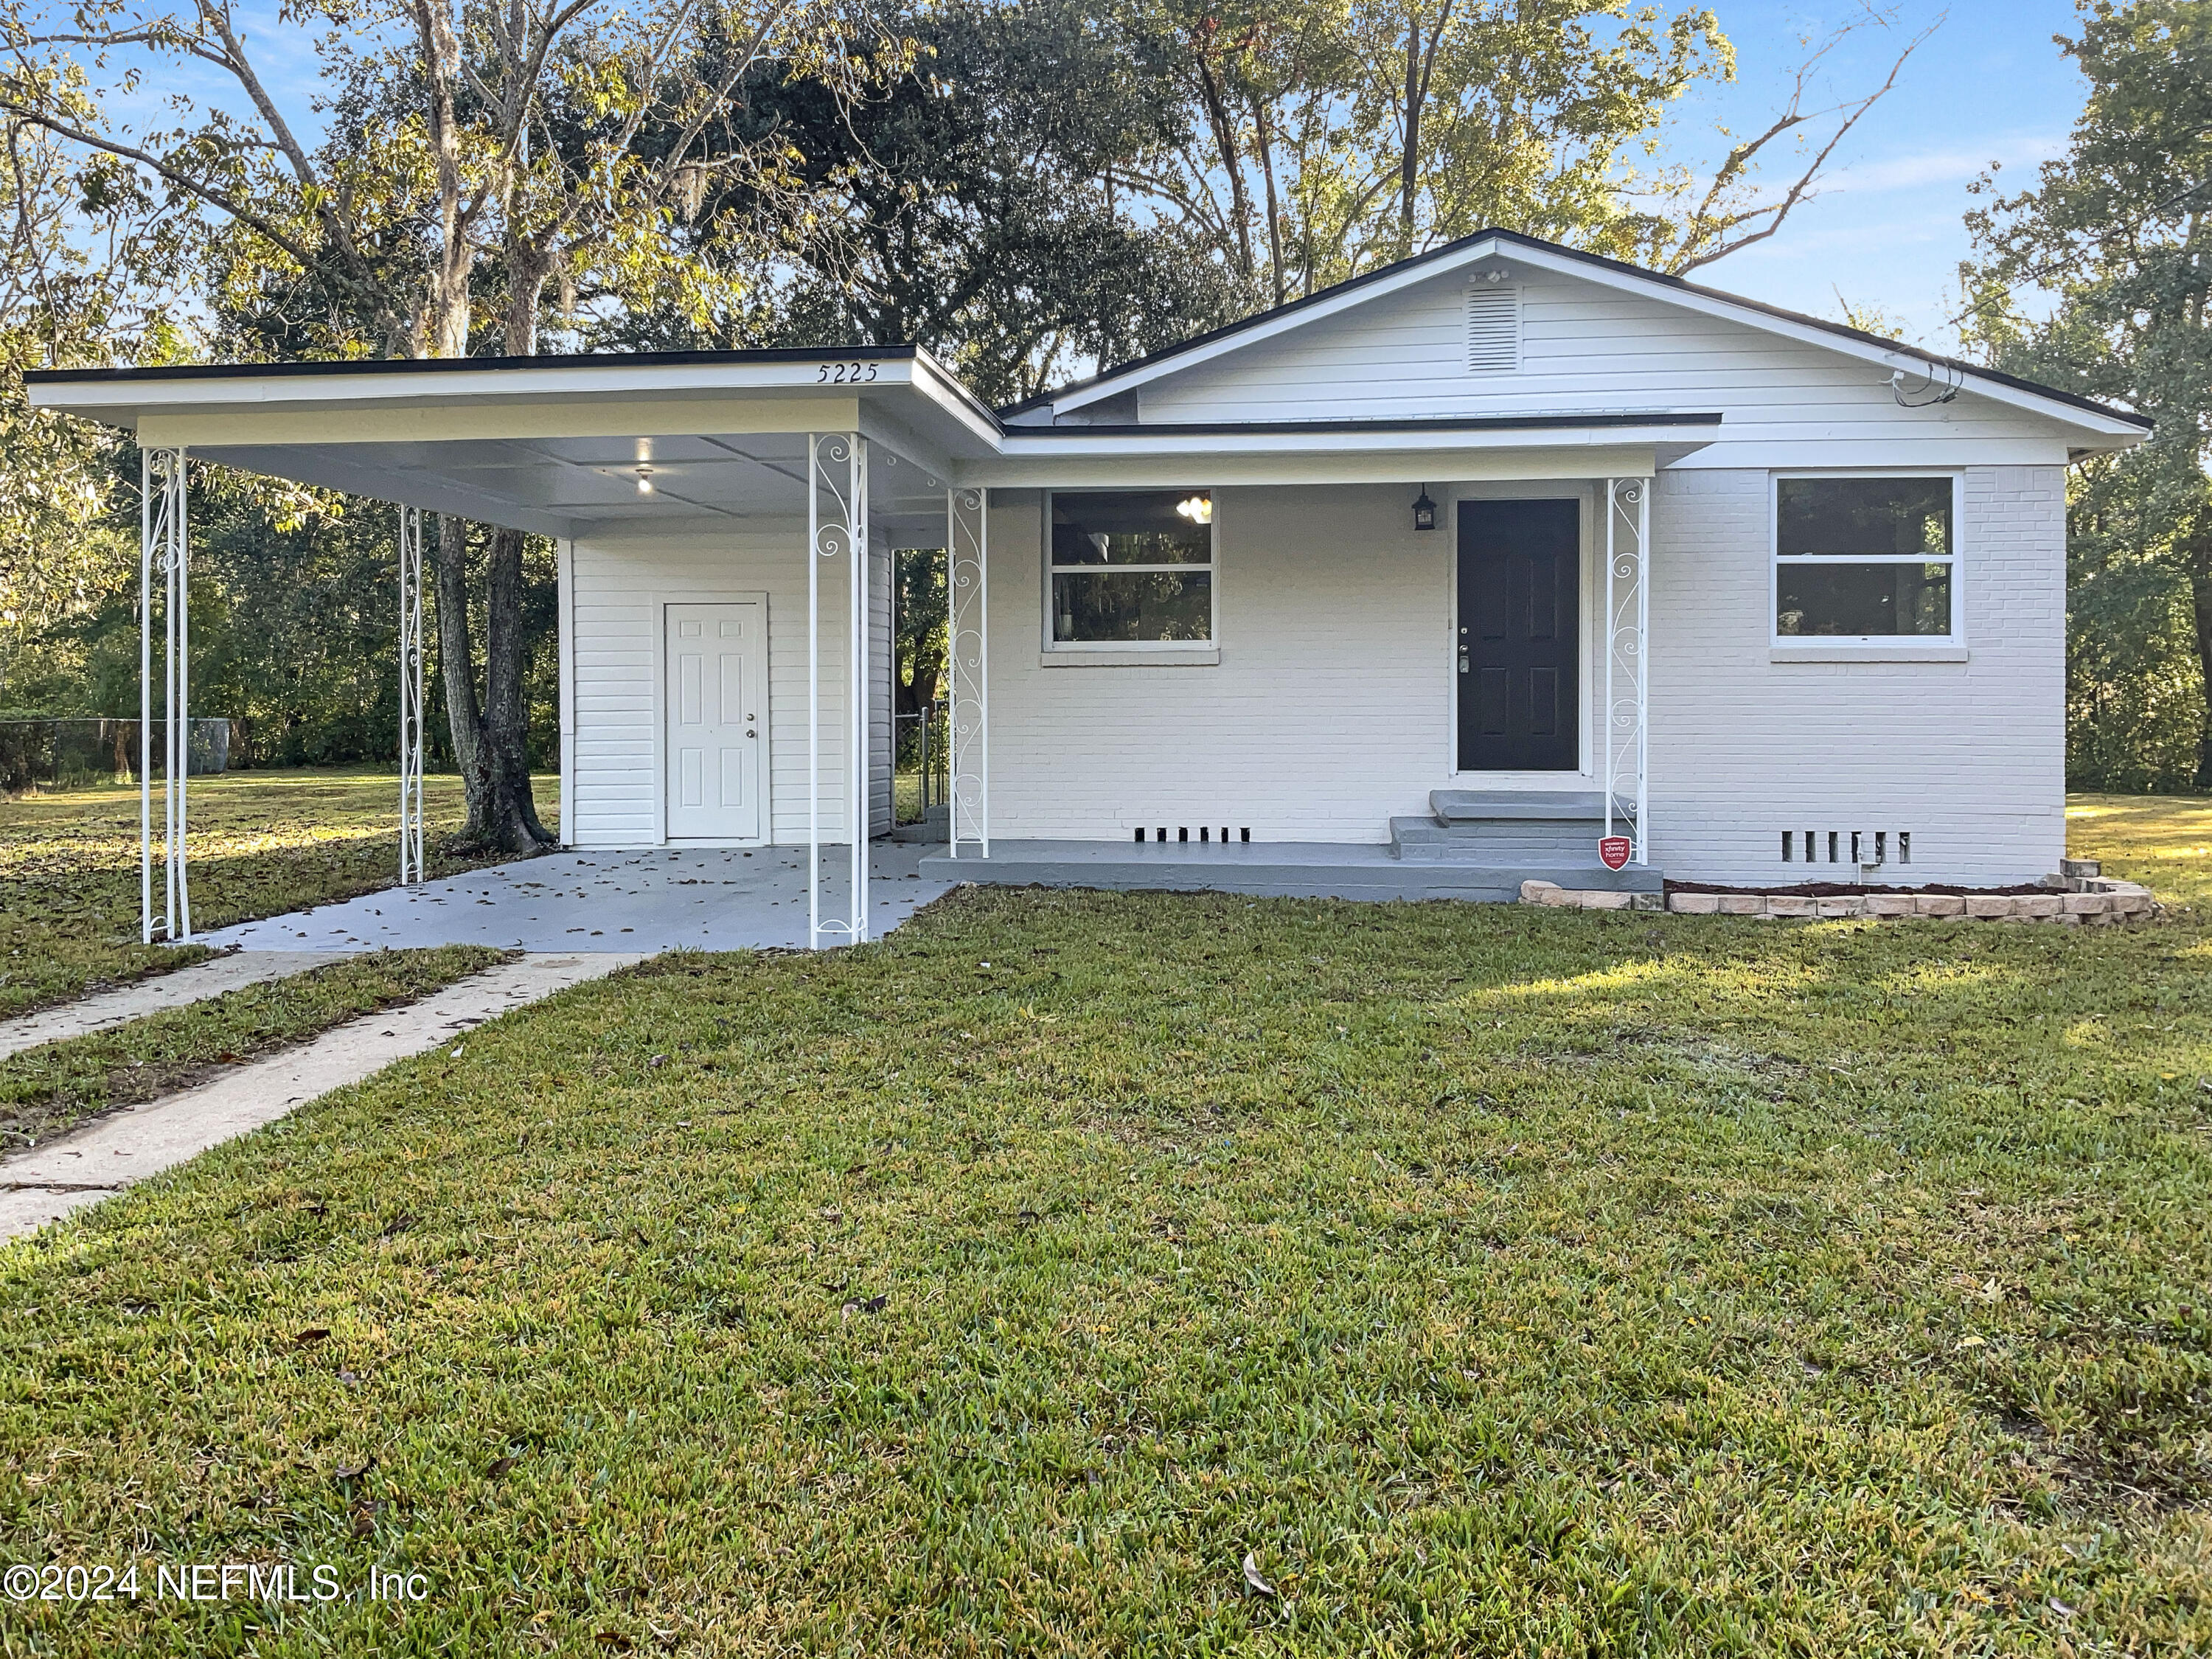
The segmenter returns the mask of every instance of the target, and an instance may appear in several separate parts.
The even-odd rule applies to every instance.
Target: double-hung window
[[[1212,495],[1204,489],[1127,491],[1055,491],[1046,499],[1048,534],[1048,641],[1053,647],[1129,644],[1206,643],[1213,639],[1215,536]]]
[[[1955,479],[1949,476],[1778,477],[1775,482],[1774,635],[1778,642],[1811,639],[1876,642],[1905,637],[1931,642],[1953,641],[1959,633],[1955,561]]]

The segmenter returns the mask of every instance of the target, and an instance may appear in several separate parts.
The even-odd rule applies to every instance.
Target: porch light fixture
[[[1433,532],[1437,527],[1437,505],[1430,497],[1424,484],[1417,500],[1413,503],[1413,527],[1416,532]]]
[[[650,467],[640,465],[636,470],[636,490],[641,496],[653,494],[653,471]]]
[[[1195,495],[1177,503],[1176,509],[1178,514],[1197,525],[1206,526],[1212,523],[1213,507],[1209,496]]]

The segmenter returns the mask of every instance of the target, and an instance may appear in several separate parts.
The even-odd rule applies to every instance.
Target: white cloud
[[[1929,185],[1966,183],[1981,175],[1996,161],[2008,168],[2027,167],[2063,152],[2063,137],[2025,135],[2004,138],[1973,150],[1960,149],[1938,149],[1852,165],[1836,171],[1822,182],[1826,189],[1863,194],[1920,188]]]

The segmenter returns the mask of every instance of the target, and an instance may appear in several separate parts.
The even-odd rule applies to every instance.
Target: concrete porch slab
[[[1522,881],[1539,878],[1565,887],[1662,891],[1662,872],[1637,866],[1614,873],[1598,863],[1495,866],[1399,860],[1386,844],[994,841],[989,859],[933,855],[921,861],[925,880],[1129,890],[1220,891],[1255,896],[1326,897],[1371,901],[1448,899],[1517,903]]]
[[[481,944],[537,951],[634,951],[802,948],[808,943],[804,848],[764,848],[753,849],[665,848],[623,852],[568,851],[498,866],[410,890],[391,888],[345,902],[223,929],[203,936],[205,944],[264,951],[349,952],[453,944]],[[925,847],[878,842],[871,849],[872,933],[886,933],[953,884],[921,872]],[[824,918],[840,913],[848,857],[845,848],[823,848],[822,865]]]

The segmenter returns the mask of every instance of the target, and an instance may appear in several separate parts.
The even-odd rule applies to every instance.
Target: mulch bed
[[[1668,893],[1823,897],[1877,895],[1922,895],[1965,896],[2012,896],[2046,895],[2063,890],[2038,884],[1976,888],[1933,883],[1916,887],[1825,882],[1810,882],[1785,886],[1747,887],[1667,879],[1663,890]]]

